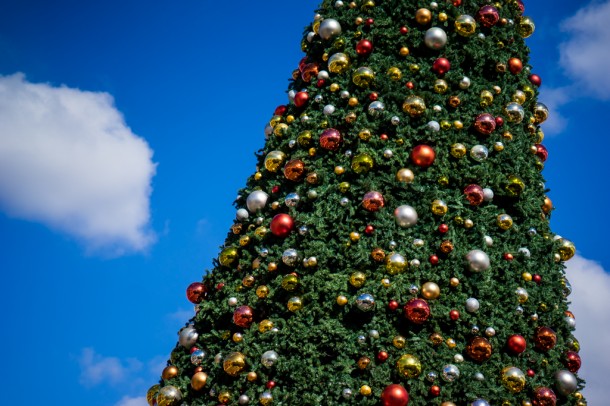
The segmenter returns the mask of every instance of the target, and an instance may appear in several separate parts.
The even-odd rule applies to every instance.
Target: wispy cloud
[[[145,250],[156,239],[150,229],[150,209],[151,181],[157,167],[152,161],[152,151],[146,142],[129,129],[109,94],[83,91],[63,86],[57,87],[46,84],[28,82],[21,73],[9,76],[0,76],[0,209],[12,217],[39,222],[75,237],[93,251],[103,250],[115,254]]]
[[[143,369],[143,363],[136,359],[131,358],[126,360],[122,360],[116,357],[105,357],[95,352],[93,348],[84,348],[78,360],[81,369],[80,382],[84,387],[91,387],[106,383],[113,385],[121,384],[129,378],[131,378]]]
[[[552,135],[558,134],[567,128],[568,120],[561,112],[560,108],[569,103],[571,99],[571,93],[572,89],[568,87],[554,88],[543,86],[540,90],[540,101],[544,103],[549,109],[549,118],[543,125],[543,127],[545,134]]]
[[[114,405],[117,406],[148,406],[148,404],[146,398],[142,396],[143,397],[128,397],[126,396]]]

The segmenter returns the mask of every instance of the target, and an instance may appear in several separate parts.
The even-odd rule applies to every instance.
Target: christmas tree
[[[586,405],[581,391],[579,344],[573,336],[574,319],[568,308],[569,285],[562,264],[576,253],[573,243],[552,233],[548,224],[552,208],[541,174],[547,155],[540,126],[548,117],[548,109],[537,100],[541,77],[531,73],[525,41],[535,30],[521,0],[460,0],[433,2],[410,0],[324,1],[302,39],[303,58],[294,72],[289,89],[290,103],[277,107],[265,131],[268,141],[257,156],[259,165],[236,200],[237,216],[212,270],[187,288],[187,298],[196,305],[196,315],[183,329],[160,382],[148,391],[149,405],[395,405]]]

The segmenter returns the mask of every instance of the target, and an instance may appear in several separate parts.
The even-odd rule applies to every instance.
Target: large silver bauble
[[[198,333],[193,326],[188,326],[179,331],[179,344],[184,347],[188,349],[195,345],[198,339]]]
[[[476,161],[481,162],[487,159],[488,158],[489,152],[488,148],[482,145],[476,145],[474,146],[473,146],[470,152],[470,156]]]
[[[298,252],[294,249],[290,248],[290,249],[285,250],[282,255],[282,262],[288,266],[293,267],[297,265],[298,261]]]
[[[375,301],[374,297],[370,294],[362,294],[357,297],[356,302],[357,307],[362,311],[363,311],[367,312],[373,310],[375,305]]]
[[[487,400],[481,399],[476,399],[469,405],[472,406],[490,406],[489,402]]]
[[[426,46],[434,50],[440,50],[446,45],[447,41],[447,36],[446,32],[442,29],[437,27],[434,27],[427,30],[425,36],[424,43],[425,41]]]
[[[249,397],[247,395],[243,394],[241,395],[240,395],[238,399],[238,403],[241,405],[245,405],[249,403]]]
[[[474,272],[481,272],[489,269],[490,265],[490,259],[488,255],[484,251],[480,250],[472,250],[467,254],[466,258],[469,264],[469,269]]]
[[[241,208],[237,210],[236,215],[236,219],[241,222],[246,220],[249,218],[249,214],[247,210],[242,208]]]
[[[269,350],[262,354],[261,358],[261,362],[265,367],[269,368],[271,367],[278,361],[279,357],[278,353],[272,350]]]
[[[471,313],[474,313],[478,311],[480,307],[480,305],[479,301],[475,298],[470,298],[466,300],[466,304],[465,306],[467,311]]]
[[[416,224],[418,220],[418,215],[416,211],[412,206],[407,205],[403,205],[396,208],[394,212],[397,224],[402,227],[410,227]]]
[[[514,123],[520,123],[524,120],[525,112],[523,108],[520,104],[515,102],[512,102],[507,104],[505,108],[505,112],[509,122]]]
[[[327,40],[331,39],[341,34],[342,30],[340,23],[336,20],[332,19],[324,19],[320,24],[318,31],[318,33],[322,39]]]
[[[555,382],[555,386],[557,390],[557,393],[563,396],[567,396],[571,394],[577,390],[578,386],[578,382],[574,374],[567,370],[559,370],[554,374]]]
[[[267,202],[269,195],[261,190],[251,192],[247,198],[246,204],[249,211],[254,213],[256,211],[264,208]]]
[[[167,405],[176,405],[182,400],[182,396],[181,391],[177,388],[173,386],[165,386],[159,390],[157,396],[157,400],[158,404]]]
[[[442,375],[445,380],[449,382],[452,382],[459,378],[460,374],[458,367],[452,364],[448,364],[443,367]]]

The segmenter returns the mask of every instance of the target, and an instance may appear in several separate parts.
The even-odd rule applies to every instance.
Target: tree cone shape
[[[180,374],[160,382],[179,389],[184,405],[217,405],[220,394],[231,405],[243,404],[320,405],[379,405],[385,388],[396,383],[407,389],[409,405],[454,404],[521,404],[532,397],[537,387],[556,388],[555,373],[564,369],[565,354],[580,347],[565,319],[569,290],[559,249],[563,241],[554,239],[542,207],[545,197],[540,159],[531,149],[539,140],[533,112],[537,102],[537,90],[530,80],[528,49],[525,44],[520,0],[496,0],[499,23],[485,28],[478,19],[474,34],[466,36],[457,32],[455,22],[462,15],[477,17],[481,1],[438,1],[429,23],[417,23],[416,14],[424,3],[413,0],[384,0],[355,2],[330,0],[320,6],[321,21],[312,22],[301,43],[306,54],[299,69],[316,67],[318,78],[296,73],[289,89],[293,93],[307,89],[309,103],[297,107],[293,101],[270,112],[272,126],[258,164],[260,171],[249,178],[236,203],[240,212],[223,247],[237,251],[233,261],[224,261],[204,276],[207,295],[198,305],[197,314],[191,321],[199,336],[192,349],[176,345],[169,362]],[[439,286],[439,297],[428,300],[430,315],[420,324],[407,320],[402,309],[409,300],[421,297],[420,286],[429,281]],[[289,180],[282,170],[266,171],[263,159],[272,151],[282,151],[287,161],[300,160],[306,172]],[[510,367],[523,374],[532,369],[536,378],[517,393],[502,383],[501,372]],[[490,342],[490,356],[458,359],[474,337],[483,337]],[[398,372],[397,360],[409,353],[421,363],[421,371],[407,379]],[[404,256],[407,267],[389,274],[385,261],[376,261],[374,253]],[[419,165],[410,158],[412,149],[427,144],[437,157],[428,165]],[[506,107],[516,96],[523,99],[524,120],[512,123],[506,115]],[[476,249],[488,254],[490,266],[479,272],[465,257]],[[542,347],[533,341],[542,326],[556,332],[556,346]],[[471,205],[462,191],[471,184],[482,186],[485,196],[480,205]],[[404,204],[413,207],[418,215],[413,223],[398,222],[393,211]],[[351,159],[360,154],[370,155],[373,163],[368,171],[353,172]],[[252,324],[233,323],[233,312],[242,305],[252,308]],[[375,211],[365,209],[362,199],[370,192],[378,192],[385,202]],[[519,334],[528,342],[519,356],[505,346],[509,337]],[[279,236],[270,221],[283,213],[295,223]],[[350,63],[348,69],[330,72],[328,59],[339,52]],[[248,211],[247,196],[259,190],[273,198]],[[412,115],[402,109],[406,99],[414,97],[423,99],[421,114]],[[517,57],[525,68],[519,72],[503,72],[495,66]],[[205,390],[199,391],[189,385],[195,370],[207,374]],[[485,133],[475,130],[475,119],[487,114],[495,120]],[[439,374],[440,397],[431,397],[427,373]],[[440,57],[449,59],[451,70],[440,76],[431,66]],[[396,180],[397,172],[407,169],[414,174],[409,184]],[[449,209],[446,214],[431,212],[433,201],[443,201]],[[573,405],[581,395],[557,397],[557,405]],[[358,55],[358,42],[371,41],[371,53]],[[513,194],[508,183],[517,176],[525,186]],[[349,284],[354,271],[365,274],[364,284]],[[496,219],[502,215],[513,219],[511,227],[500,228]],[[296,275],[298,283],[287,290],[284,276]],[[576,376],[578,383],[561,390],[580,391],[584,383]],[[326,138],[331,128],[337,142],[329,149]],[[479,300],[480,308],[465,307],[468,298]],[[449,253],[439,249],[447,240],[453,245]],[[239,366],[225,358],[240,353]],[[364,357],[372,361],[361,369],[357,362]],[[438,80],[446,82],[447,91],[439,91]],[[379,351],[387,352],[387,359],[377,359]],[[263,320],[274,328],[258,328]],[[367,67],[366,83],[359,75]],[[268,294],[256,295],[262,285]],[[406,46],[410,52],[406,56],[399,51]],[[191,360],[194,348],[201,351]],[[457,97],[462,103],[448,103]],[[387,306],[393,300],[401,306]]]

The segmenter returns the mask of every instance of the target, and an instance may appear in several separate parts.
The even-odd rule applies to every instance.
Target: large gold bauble
[[[271,172],[276,172],[280,169],[283,164],[285,159],[286,159],[286,155],[281,151],[272,151],[267,154],[264,163],[264,165],[267,170]]]
[[[351,166],[354,171],[359,174],[366,173],[373,169],[374,165],[374,161],[372,157],[367,154],[363,153],[355,156],[352,160]]]
[[[438,216],[442,216],[446,214],[448,210],[448,208],[447,204],[443,201],[439,199],[432,201],[431,209],[432,213]]]
[[[433,90],[434,88],[435,93],[442,94],[446,93],[449,87],[447,82],[443,79],[437,79],[434,84]]]
[[[404,102],[402,108],[404,112],[408,114],[412,117],[418,117],[422,115],[426,110],[426,106],[425,102],[421,97],[415,96],[409,96]]]
[[[328,68],[330,72],[334,73],[341,74],[345,72],[349,69],[350,63],[350,59],[346,54],[342,53],[335,53],[329,58],[328,63]]]
[[[548,119],[549,115],[549,110],[547,106],[542,103],[537,103],[534,108],[533,112],[535,121],[536,124],[540,124],[544,122]]]
[[[293,297],[288,300],[287,306],[288,310],[292,312],[296,312],[302,309],[303,305],[302,299],[299,297]]]
[[[282,288],[287,291],[294,291],[298,286],[299,281],[297,276],[293,274],[289,274],[283,277],[281,284]]]
[[[468,15],[461,15],[456,19],[455,24],[456,31],[460,36],[468,37],[475,34],[477,26],[476,21],[472,16]]]
[[[386,257],[386,261],[385,265],[386,267],[387,273],[391,275],[395,275],[401,273],[406,269],[408,264],[406,259],[402,255],[398,253],[392,253]]]
[[[173,386],[165,386],[160,389],[158,394],[156,398],[157,404],[159,406],[177,406],[182,399],[182,394],[179,389]]]
[[[519,368],[513,367],[507,367],[502,370],[501,380],[503,384],[510,392],[515,393],[521,392],[525,387],[526,383],[526,379],[525,375]]]
[[[356,288],[361,288],[359,287],[365,286],[364,285],[366,281],[366,276],[363,272],[357,271],[350,275],[350,277],[349,281],[352,286]]]
[[[524,17],[520,18],[517,24],[516,25],[516,29],[519,35],[523,38],[527,38],[531,36],[534,32],[535,30],[535,25],[532,19],[524,16]]]
[[[151,386],[147,392],[146,397],[147,402],[149,406],[154,406],[158,392],[159,392],[160,386],[159,384],[154,384],[156,385]]]
[[[400,182],[406,183],[410,183],[413,182],[414,178],[414,174],[411,170],[406,168],[403,168],[398,171],[396,175],[396,179]]]
[[[525,188],[525,184],[522,179],[515,175],[509,175],[507,184],[505,188],[509,196],[515,197],[519,196],[523,192]]]
[[[192,376],[191,383],[192,388],[196,391],[201,391],[199,390],[203,389],[207,382],[208,376],[206,373],[202,372],[197,372]]]
[[[559,241],[559,246],[558,251],[562,261],[566,261],[570,259],[575,255],[576,249],[576,248],[573,242],[567,239],[563,238],[562,237]]]
[[[403,354],[398,360],[396,364],[397,369],[400,374],[408,379],[415,378],[421,374],[422,370],[422,366],[420,360],[416,357],[410,354]]]
[[[163,380],[168,380],[178,376],[179,372],[178,368],[175,366],[171,365],[164,368],[164,369],[161,376]]]
[[[353,83],[362,88],[366,88],[370,86],[373,82],[375,78],[374,72],[371,68],[367,67],[360,67],[353,73],[352,78]]]
[[[426,299],[431,300],[437,299],[440,295],[441,291],[440,292],[440,288],[437,283],[431,282],[427,282],[422,285],[421,290],[422,297]]]
[[[432,19],[432,12],[428,9],[424,8],[420,8],[422,9],[417,10],[415,17],[417,23],[421,25],[426,25],[430,23]]]
[[[218,397],[218,401],[223,404],[228,404],[231,398],[231,393],[228,391],[221,391]]]
[[[237,260],[238,256],[238,251],[236,248],[232,247],[228,247],[221,251],[221,252],[219,256],[219,260],[220,264],[224,266],[229,267]]]
[[[258,287],[257,286],[256,293],[257,297],[261,299],[263,299],[267,297],[269,293],[269,289],[266,285],[262,285]]]
[[[507,230],[513,227],[513,220],[511,216],[507,214],[501,214],[497,216],[497,225],[503,230]]]
[[[406,338],[402,336],[399,335],[394,337],[392,342],[395,348],[400,349],[404,348],[406,344]]]
[[[402,79],[402,74],[401,70],[397,67],[391,67],[387,72],[387,74],[391,80],[396,81],[398,81]]]
[[[269,331],[274,327],[274,323],[270,320],[266,319],[260,322],[258,326],[258,329],[260,333],[264,333]]]
[[[467,149],[466,146],[460,143],[456,143],[451,146],[451,155],[456,158],[460,159],[464,157],[467,153]]]
[[[236,377],[244,371],[246,367],[246,359],[245,355],[239,352],[232,352],[224,359],[223,364],[223,368],[226,373],[231,376]]]

